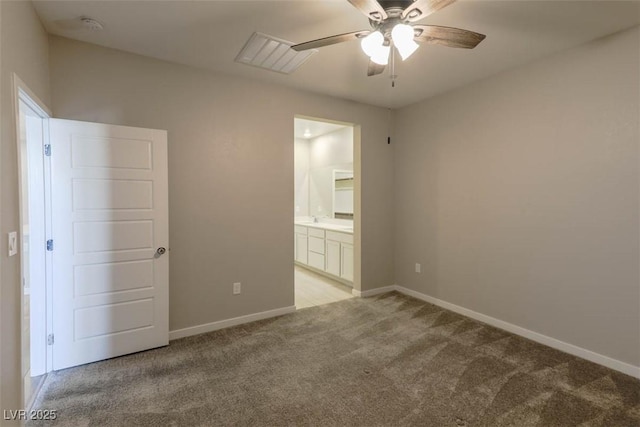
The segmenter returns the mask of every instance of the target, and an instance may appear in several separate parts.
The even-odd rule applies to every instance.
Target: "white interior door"
[[[54,119],[50,119],[52,194],[53,283],[53,369],[60,369],[161,346],[168,345],[168,224],[167,135],[165,131]]]

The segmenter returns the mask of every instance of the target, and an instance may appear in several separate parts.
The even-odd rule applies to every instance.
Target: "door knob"
[[[159,255],[163,255],[166,251],[167,250],[163,247],[159,247],[156,252]]]

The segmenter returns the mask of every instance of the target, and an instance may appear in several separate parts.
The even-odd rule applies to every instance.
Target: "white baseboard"
[[[635,366],[574,345],[559,340],[524,328],[474,311],[427,295],[398,285],[392,288],[402,293],[441,307],[468,317],[526,338],[539,343],[604,366],[634,377],[640,378],[640,367]]]
[[[230,327],[252,322],[278,316],[295,312],[297,307],[293,306],[290,306],[277,309],[242,316],[210,323],[190,327],[171,331],[169,333],[169,339],[172,340],[214,331]]]
[[[393,285],[389,286],[363,291],[361,291],[354,289],[352,289],[352,294],[356,297],[363,297],[361,298],[369,297],[389,292],[396,290],[396,285]]]
[[[49,374],[49,372],[43,374],[41,374],[41,377],[36,388],[32,391],[30,398],[28,402],[25,402],[25,408],[27,411],[31,411],[35,402],[38,399],[39,395],[43,389],[43,386]]]

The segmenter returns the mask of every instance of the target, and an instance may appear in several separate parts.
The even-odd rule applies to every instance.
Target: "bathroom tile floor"
[[[297,309],[299,309],[331,303],[347,299],[352,298],[351,288],[328,278],[296,265],[294,278],[295,282],[295,304]]]

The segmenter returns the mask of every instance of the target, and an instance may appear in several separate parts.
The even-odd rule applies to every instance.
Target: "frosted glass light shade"
[[[390,50],[390,46],[384,46],[384,35],[379,31],[374,31],[361,40],[361,45],[362,49],[370,58],[374,62],[380,65],[387,65]]]
[[[391,34],[394,45],[400,54],[402,60],[405,60],[415,52],[419,46],[414,40],[414,29],[410,25],[404,24],[397,24],[392,30],[392,34]]]
[[[383,45],[378,48],[374,55],[370,56],[371,61],[372,61],[377,64],[382,65],[387,65],[388,63],[390,50],[390,46],[385,46]]]
[[[370,57],[374,56],[383,45],[384,41],[384,37],[382,33],[378,31],[374,31],[362,39],[361,44],[362,50]]]

